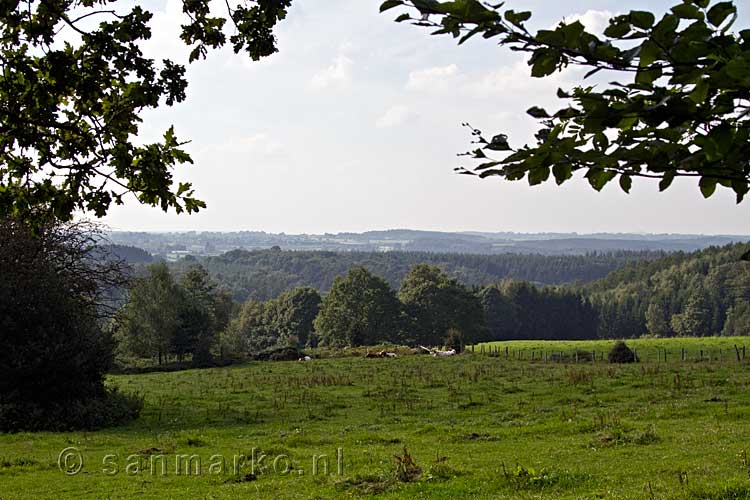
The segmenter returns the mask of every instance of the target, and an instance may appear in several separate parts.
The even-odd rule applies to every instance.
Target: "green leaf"
[[[703,20],[704,16],[703,12],[696,6],[688,3],[684,3],[671,8],[671,10],[678,18],[686,19]]]
[[[679,19],[677,16],[668,14],[664,16],[660,22],[653,28],[652,39],[663,45],[673,45],[675,33],[679,25]]]
[[[709,23],[716,27],[721,26],[729,16],[737,13],[736,7],[731,1],[716,3],[708,12],[708,19]]]
[[[712,196],[716,190],[717,180],[714,178],[706,177],[702,177],[699,182],[699,186],[702,194],[703,194],[704,198],[708,198]]]
[[[630,33],[631,29],[631,23],[620,20],[617,22],[610,21],[610,25],[604,30],[604,35],[611,38],[616,38],[618,39],[624,37]]]
[[[602,169],[603,168],[592,168],[587,171],[586,178],[588,179],[589,183],[595,190],[599,191],[610,181],[617,175],[616,172]]]
[[[649,66],[659,59],[662,54],[662,49],[658,47],[659,46],[650,40],[646,40],[642,45],[640,49],[639,58],[639,65],[641,68],[645,68]]]
[[[640,69],[637,73],[635,80],[636,84],[648,86],[652,85],[655,80],[662,76],[662,67],[656,66],[649,69]]]
[[[409,14],[405,13],[400,15],[395,19],[395,22],[401,22],[406,21],[411,19],[411,17]]]
[[[705,102],[707,98],[710,87],[708,81],[704,80],[700,80],[696,85],[693,91],[689,94],[689,98],[697,104],[701,104]]]
[[[510,145],[509,147],[508,139],[507,135],[503,134],[499,134],[494,136],[491,141],[485,148],[496,151],[507,151],[511,150]]]
[[[572,178],[572,166],[569,164],[557,164],[552,167],[552,172],[558,185],[562,184],[566,181]]]
[[[544,109],[540,107],[535,106],[527,110],[527,114],[528,114],[533,117],[539,119],[543,119],[550,118],[550,115]]]
[[[542,48],[534,51],[529,63],[532,67],[532,76],[538,78],[544,77],[553,74],[556,70],[560,61],[560,55],[558,51],[546,48]]]
[[[632,180],[631,176],[626,174],[622,174],[620,177],[619,182],[621,188],[625,193],[629,193],[631,189],[632,185]]]
[[[675,176],[674,172],[669,171],[671,172],[666,172],[663,177],[659,183],[659,188],[660,192],[662,192],[669,188],[673,181]]]
[[[632,129],[634,125],[638,123],[639,119],[640,118],[636,115],[630,116],[623,117],[617,125],[617,129],[618,128],[622,130],[625,131]]]
[[[548,179],[550,175],[550,168],[545,166],[531,169],[528,173],[528,179],[529,185],[536,185],[540,184]]]
[[[654,25],[655,21],[655,17],[653,13],[646,11],[630,11],[630,20],[633,25],[639,28],[644,29],[650,29]]]
[[[385,0],[380,6],[380,11],[381,13],[390,9],[396,7],[403,5],[403,1],[401,0]]]
[[[533,13],[525,11],[523,12],[516,12],[513,10],[507,10],[504,15],[505,19],[512,24],[518,27],[522,27],[523,23],[527,21],[531,18],[532,14]]]

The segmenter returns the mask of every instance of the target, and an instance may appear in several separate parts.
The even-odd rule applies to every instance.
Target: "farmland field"
[[[699,338],[632,341],[642,362],[630,365],[607,364],[606,353],[613,342],[510,342],[491,344],[458,357],[403,356],[397,359],[316,359],[311,362],[255,362],[240,366],[179,372],[110,376],[109,384],[145,397],[142,416],[130,425],[94,432],[0,434],[0,496],[1,500],[81,499],[119,499],[342,498],[375,495],[379,498],[718,499],[750,498],[750,464],[745,452],[750,446],[750,358],[741,357],[742,346],[750,347],[750,338]],[[575,352],[597,352],[597,361],[575,359]],[[58,459],[67,447],[68,458]]]

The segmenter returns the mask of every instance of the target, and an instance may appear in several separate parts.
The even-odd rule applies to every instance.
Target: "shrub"
[[[24,431],[39,431],[44,430],[53,431],[94,430],[123,424],[137,417],[142,409],[144,400],[140,397],[125,394],[113,389],[108,389],[102,394],[93,398],[51,402],[47,405],[32,401],[0,401],[0,429],[11,432]]]
[[[610,363],[632,363],[636,361],[635,353],[622,341],[617,341],[610,351],[608,355],[608,359]]]
[[[142,403],[105,387],[103,378],[112,364],[114,341],[101,325],[109,318],[106,293],[117,289],[125,280],[122,267],[101,254],[97,235],[85,224],[50,224],[33,230],[22,222],[14,219],[1,219],[0,227],[0,346],[0,431],[83,429],[95,428],[119,423],[138,414]]]

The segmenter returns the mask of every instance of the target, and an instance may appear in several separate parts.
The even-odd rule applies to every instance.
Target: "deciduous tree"
[[[186,68],[168,59],[158,62],[142,54],[141,43],[151,37],[151,14],[141,1],[127,2],[111,0],[42,0],[31,2],[5,2],[0,9],[0,194],[0,216],[11,214],[36,220],[43,214],[70,221],[75,211],[88,211],[100,217],[115,203],[120,204],[132,193],[140,203],[193,213],[206,205],[195,197],[191,183],[174,183],[173,167],[192,162],[172,127],[165,131],[162,140],[145,145],[138,141],[139,125],[146,110],[176,104],[186,99]],[[285,15],[291,0],[261,0],[228,4],[224,15],[211,14],[208,0],[183,0],[185,19],[180,37],[191,49],[190,62],[206,57],[209,50],[231,43],[235,52],[246,52],[254,61],[276,52],[273,28]],[[230,24],[234,34],[228,35]]]
[[[372,275],[365,267],[351,269],[345,276],[336,278],[329,292],[323,299],[319,313],[314,323],[315,329],[322,343],[331,346],[345,346],[372,345],[384,342],[392,342],[400,340],[400,305],[394,292],[383,279]]]

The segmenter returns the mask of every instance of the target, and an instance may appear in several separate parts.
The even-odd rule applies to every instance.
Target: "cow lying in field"
[[[447,351],[443,351],[431,349],[425,347],[420,345],[419,347],[424,350],[428,352],[434,357],[442,357],[455,356],[457,353],[455,349],[452,349]]]
[[[312,361],[312,358],[309,356],[303,356],[305,357],[300,357],[298,360],[298,362],[307,362]]]
[[[364,357],[367,358],[395,358],[399,356],[396,353],[390,352],[384,350],[376,353],[373,353],[367,352]]]

